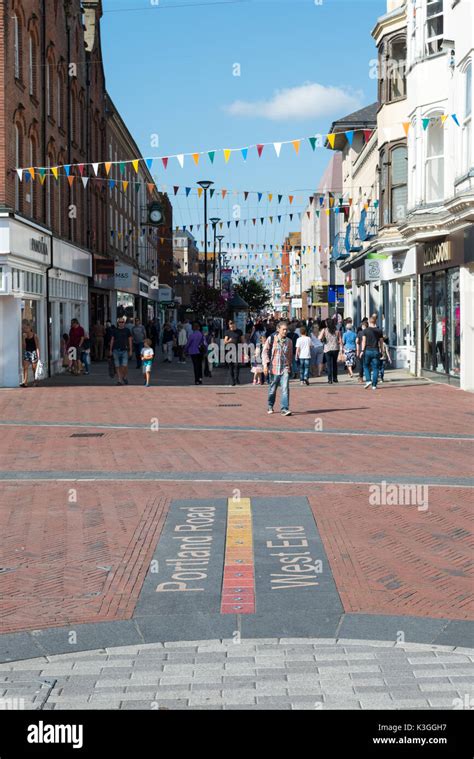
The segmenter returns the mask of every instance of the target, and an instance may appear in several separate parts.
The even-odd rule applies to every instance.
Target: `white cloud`
[[[349,89],[308,82],[300,86],[277,90],[271,99],[252,102],[238,100],[224,107],[228,113],[235,116],[250,117],[259,117],[274,120],[288,120],[326,117],[330,115],[343,116],[362,107],[363,101],[363,94],[359,91],[350,91]]]

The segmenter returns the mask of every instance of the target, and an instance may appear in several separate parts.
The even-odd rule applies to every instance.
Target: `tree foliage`
[[[234,290],[239,296],[245,300],[252,312],[258,312],[264,309],[271,301],[271,292],[266,288],[262,282],[254,278],[248,278],[243,277],[234,286]]]
[[[191,306],[198,317],[202,319],[209,316],[214,317],[224,317],[227,310],[227,304],[220,291],[212,287],[205,289],[203,284],[195,288],[191,296]]]

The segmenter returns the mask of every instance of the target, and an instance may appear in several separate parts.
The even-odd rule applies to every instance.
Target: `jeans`
[[[303,381],[309,380],[310,364],[311,359],[308,358],[306,359],[299,358],[300,364],[300,380]]]
[[[327,365],[328,382],[338,382],[337,375],[337,362],[339,351],[337,350],[330,350],[325,353]]]
[[[281,410],[289,410],[289,373],[287,369],[282,375],[271,375],[268,399],[268,407],[273,408],[275,402],[277,389],[279,385],[281,388]]]
[[[85,369],[85,373],[88,374],[90,371],[90,353],[87,351],[85,351],[81,353],[81,361],[83,364]]]
[[[379,364],[379,374],[380,378],[383,382],[384,379],[385,367],[385,359],[380,359]]]
[[[191,357],[193,365],[195,382],[199,382],[202,381],[203,358],[201,353],[196,354],[192,354]]]
[[[144,343],[140,342],[141,343],[134,343],[134,346],[133,344],[136,360],[136,368],[141,368],[141,351],[144,347]]]
[[[298,369],[299,361],[295,356],[293,356],[292,361],[292,373],[294,376],[298,373]]]
[[[239,382],[239,374],[240,370],[239,363],[237,362],[232,362],[232,361],[228,363],[229,368],[230,380],[232,384]]]
[[[378,349],[369,348],[365,350],[363,358],[364,364],[365,379],[368,384],[371,380],[371,371],[372,373],[372,385],[376,388],[378,379],[380,355]]]

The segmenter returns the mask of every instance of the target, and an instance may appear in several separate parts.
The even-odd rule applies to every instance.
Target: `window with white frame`
[[[434,114],[435,118],[432,117],[429,125],[426,130],[426,152],[425,175],[425,198],[426,202],[435,202],[443,199],[444,195],[444,129],[440,117],[441,114]]]
[[[21,40],[20,21],[17,15],[13,15],[13,20],[14,44],[14,74],[16,79],[21,79]]]
[[[472,61],[470,61],[467,66],[464,73],[464,115],[462,127],[463,129],[463,149],[462,154],[463,170],[469,171],[472,165]]]
[[[442,51],[444,25],[443,10],[443,0],[427,0],[426,7],[425,38],[425,53],[429,56]]]

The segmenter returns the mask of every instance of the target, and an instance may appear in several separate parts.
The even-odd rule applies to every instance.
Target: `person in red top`
[[[85,337],[85,333],[83,328],[77,319],[72,319],[71,324],[71,328],[69,334],[69,341],[68,350],[72,363],[72,370],[73,374],[78,375],[80,372],[80,362],[79,358],[81,353],[81,347]],[[74,349],[74,352],[71,350]]]

